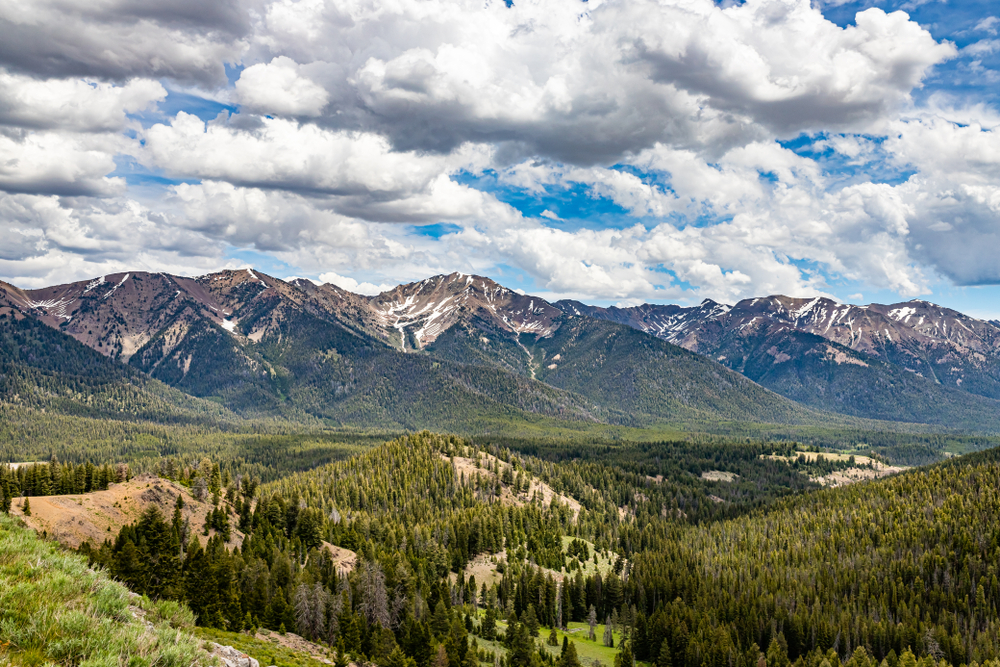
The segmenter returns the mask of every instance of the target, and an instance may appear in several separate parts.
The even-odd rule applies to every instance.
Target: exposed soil
[[[306,640],[300,636],[289,632],[283,635],[279,633],[265,629],[258,629],[255,639],[267,641],[299,653],[305,654],[317,661],[332,665],[333,653],[323,646]],[[352,662],[349,667],[356,667]]]
[[[324,541],[322,544],[331,554],[334,566],[340,575],[344,575],[354,570],[358,561],[358,557],[356,553],[352,551],[329,543]]]
[[[701,473],[701,478],[708,481],[734,482],[740,476],[734,473],[716,470],[712,470],[710,471],[705,471]]]
[[[560,503],[568,506],[572,512],[575,521],[582,508],[581,504],[570,496],[556,493],[549,485],[532,476],[529,481],[529,487],[527,491],[515,495],[508,486],[502,486],[502,492],[501,501],[509,504],[518,506],[527,504],[536,494],[547,507],[555,497]],[[480,453],[481,467],[477,468],[475,459],[456,456],[452,458],[456,471],[459,475],[464,474],[467,480],[473,479],[477,473],[487,479],[494,479],[493,466],[497,465],[501,475],[510,464],[504,462],[489,454]],[[442,455],[443,459],[448,460],[446,456]]]
[[[96,549],[107,539],[114,539],[123,526],[137,521],[149,506],[156,506],[167,521],[172,517],[177,496],[182,494],[184,501],[183,516],[189,521],[191,533],[197,535],[203,546],[216,531],[210,529],[208,537],[201,533],[207,515],[213,506],[210,500],[197,501],[188,489],[174,482],[149,474],[144,474],[120,484],[111,484],[107,490],[84,494],[53,496],[35,496],[30,498],[31,517],[24,517],[22,509],[23,498],[16,498],[12,504],[11,513],[22,518],[29,527],[54,539],[71,548],[77,548],[86,540]],[[231,548],[242,545],[244,535],[234,528],[227,546]],[[231,516],[231,523],[235,523],[235,516]]]

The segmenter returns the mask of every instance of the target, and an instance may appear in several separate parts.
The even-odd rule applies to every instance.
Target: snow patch
[[[123,285],[129,278],[131,274],[125,274],[121,281],[112,288],[109,292],[105,294],[102,298],[105,299],[115,293],[117,289]]]
[[[102,276],[90,282],[85,288],[84,293],[88,293],[93,289],[105,283],[105,278],[106,277]]]
[[[902,307],[889,311],[888,316],[896,321],[905,320],[917,312],[915,308],[909,307]]]

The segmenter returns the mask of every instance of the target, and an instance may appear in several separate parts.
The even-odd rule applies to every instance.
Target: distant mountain
[[[402,286],[373,298],[372,309],[381,316],[382,335],[400,347],[420,349],[435,357],[467,364],[494,366],[527,376],[588,399],[593,405],[626,413],[630,424],[668,419],[746,421],[796,423],[823,420],[820,415],[805,411],[718,364],[625,326],[566,313],[541,298],[516,293],[480,276],[452,274]]]
[[[496,421],[542,417],[637,425],[667,421],[698,420],[809,423],[831,419],[791,403],[716,363],[625,326],[569,314],[539,298],[519,294],[482,277],[454,273],[399,287],[372,298],[304,280],[284,281],[247,269],[190,278],[134,271],[33,291],[0,285],[4,306],[44,323],[103,354],[192,395],[210,399],[247,416],[311,416],[339,424],[411,428],[459,426],[475,420]]]
[[[1000,327],[921,300],[889,305],[852,306],[821,298],[806,299],[773,296],[746,300],[730,306],[707,300],[697,307],[646,305],[627,308],[598,308],[570,300],[555,304],[565,312],[622,323],[711,358],[783,395],[810,406],[863,417],[936,423],[975,429],[995,421],[1000,408],[1000,392]]]

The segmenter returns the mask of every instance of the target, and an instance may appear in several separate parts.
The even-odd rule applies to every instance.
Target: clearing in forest
[[[26,524],[40,534],[56,539],[65,546],[76,549],[86,540],[95,550],[107,539],[114,540],[123,526],[137,521],[149,506],[156,506],[166,521],[170,521],[174,511],[177,496],[182,495],[184,504],[181,515],[188,520],[191,534],[197,535],[203,546],[216,531],[210,529],[208,537],[202,533],[207,514],[214,509],[210,499],[200,501],[195,499],[188,488],[174,482],[149,474],[144,474],[122,483],[110,484],[108,489],[81,494],[30,497],[31,516],[23,516],[23,498],[14,498],[10,513],[23,519]],[[228,545],[230,549],[242,545],[244,535],[233,527]],[[234,526],[237,517],[231,514],[230,521]]]

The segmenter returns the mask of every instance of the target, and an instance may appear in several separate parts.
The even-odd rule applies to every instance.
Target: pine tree
[[[578,657],[577,651],[574,642],[569,642],[565,647],[558,661],[558,667],[582,667],[581,663]]]
[[[529,604],[525,612],[522,616],[522,623],[525,625],[528,632],[532,637],[537,637],[539,634],[539,629],[540,625],[533,604]]]
[[[665,639],[661,644],[660,652],[656,662],[656,667],[672,667],[672,659],[669,644]]]
[[[31,511],[29,499],[26,496],[22,505],[22,513],[24,516],[31,517]]]

